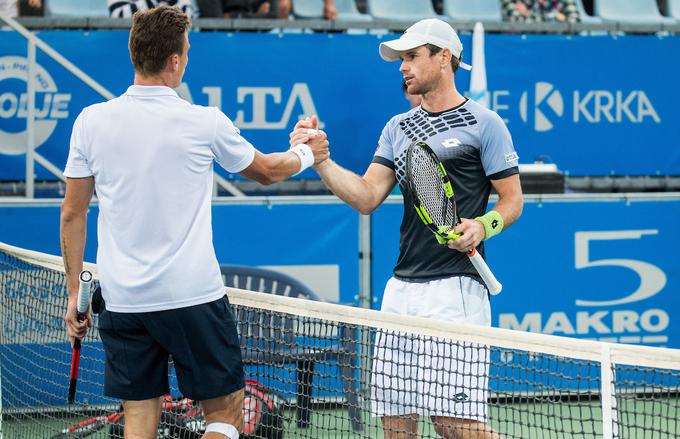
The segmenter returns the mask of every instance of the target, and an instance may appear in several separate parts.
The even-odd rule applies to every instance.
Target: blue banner
[[[216,202],[213,206],[213,240],[217,259],[222,264],[227,264],[268,267],[288,274],[300,280],[325,300],[344,303],[353,302],[358,291],[359,279],[357,252],[359,217],[352,209],[340,202],[319,205],[305,204],[235,205]],[[0,241],[20,247],[56,255],[61,254],[59,239],[59,208],[57,203],[45,203],[33,206],[0,205]],[[89,212],[85,261],[96,261],[98,208],[94,205]]]
[[[323,299],[336,302],[354,302],[359,283],[357,255],[359,215],[346,205],[335,201],[328,204],[240,204],[213,202],[213,241],[218,262],[224,264],[270,267],[296,277]],[[8,295],[6,304],[23,303],[24,299],[12,296],[40,294],[41,310],[25,307],[24,315],[2,320],[1,326],[6,344],[0,344],[0,356],[7,364],[2,370],[3,402],[7,407],[24,408],[42,405],[64,406],[71,351],[68,342],[52,342],[66,337],[61,314],[66,304],[66,291],[43,275],[27,275],[27,279],[40,284],[39,288],[31,288],[24,285],[0,285],[0,291]],[[33,205],[0,204],[0,241],[20,247],[56,255],[60,255],[59,232],[60,211],[58,202],[46,202]],[[100,342],[87,341],[83,348],[77,400],[90,404],[113,403],[111,399],[102,396],[103,349]],[[284,385],[277,390],[295,394],[295,364],[279,367],[247,366],[245,374],[250,377],[277,376]],[[44,373],[31,400],[26,402],[24,392],[17,389],[25,378],[22,371],[35,368],[35,355],[56,359],[55,365]],[[340,388],[338,367],[332,364],[317,365],[319,375],[315,376],[314,397],[336,396]],[[89,211],[85,261],[96,261],[98,207],[93,206]]]
[[[504,286],[503,292],[492,299],[494,326],[544,333],[634,343],[680,347],[680,322],[674,316],[680,315],[679,302],[674,299],[680,287],[680,259],[673,256],[680,232],[672,220],[680,210],[680,199],[650,200],[639,199],[626,201],[527,202],[521,219],[508,230],[487,243],[489,264]],[[308,284],[324,298],[345,303],[354,302],[359,289],[358,239],[359,215],[344,204],[330,202],[326,204],[258,205],[217,204],[213,208],[215,250],[220,263],[268,266],[288,273]],[[0,206],[0,241],[43,252],[59,254],[59,209],[55,203],[39,206]],[[397,258],[402,205],[391,201],[377,210],[372,219],[372,292],[375,308],[379,308],[383,289]],[[96,207],[88,217],[88,239],[85,260],[94,261],[96,254]]]
[[[618,36],[490,35],[486,37],[487,74],[492,108],[505,119],[512,133],[522,163],[550,160],[572,175],[680,175],[680,150],[676,147],[680,132],[674,107],[680,96],[673,74],[680,66],[679,58],[667,55],[680,52],[680,36]],[[252,33],[191,32],[190,63],[179,94],[197,104],[219,106],[241,129],[243,135],[265,153],[287,148],[288,134],[300,116],[318,113],[324,129],[328,132],[334,159],[355,172],[363,172],[370,161],[382,127],[394,115],[409,109],[402,93],[399,63],[383,63],[376,50],[381,39],[372,35],[318,34],[287,35]],[[61,170],[66,160],[71,127],[81,108],[104,99],[39,50],[36,78],[36,153]],[[0,180],[21,180],[25,174],[24,155],[26,140],[26,41],[14,32],[3,32],[0,41]],[[37,35],[117,96],[124,92],[133,78],[127,47],[128,31],[44,31]],[[456,79],[459,90],[467,91],[470,79],[468,72],[460,71]],[[37,178],[52,179],[56,178],[41,166],[37,166]],[[471,38],[464,34],[465,58],[469,58]],[[310,169],[300,178],[317,178]],[[639,74],[643,62],[645,74]]]
[[[680,289],[680,259],[675,257],[676,245],[680,240],[680,231],[672,219],[680,210],[680,200],[599,201],[526,203],[522,217],[510,229],[487,243],[488,264],[505,287],[500,295],[492,297],[493,326],[535,332],[616,342],[674,347],[680,347],[680,303],[675,299]],[[383,290],[398,255],[399,227],[403,206],[399,204],[386,204],[375,213],[373,219],[373,284],[374,307],[379,308]]]
[[[674,256],[680,233],[675,220],[680,209],[680,197],[664,199],[528,201],[521,219],[508,230],[487,242],[488,263],[504,286],[503,293],[492,298],[493,326],[519,330],[616,342],[680,348],[680,302],[676,299],[680,286],[680,259]],[[359,214],[343,204],[332,200],[322,204],[238,204],[217,202],[213,207],[213,231],[216,254],[221,263],[268,266],[288,272],[308,284],[323,297],[353,303],[359,290],[358,253]],[[41,403],[62,405],[68,366],[69,345],[60,341],[61,321],[53,312],[49,317],[31,314],[3,321],[3,331],[12,342],[0,346],[0,355],[11,365],[3,370],[3,386],[9,390],[18,384],[15,371],[31,367],[31,354],[59,358],[60,366],[48,371],[42,393],[30,403],[16,399],[11,393],[3,394],[4,402],[15,407]],[[59,255],[59,205],[53,201],[32,205],[0,204],[0,242]],[[403,207],[395,196],[376,211],[372,218],[372,290],[375,308],[379,308],[383,289],[398,255],[399,228]],[[83,353],[84,373],[79,391],[91,405],[106,401],[101,395],[101,354],[98,344],[89,344]],[[498,368],[498,364],[515,364],[530,361],[533,369],[554,372],[554,363],[542,358],[535,361],[527,356],[513,356],[506,351],[495,354],[492,375],[510,374],[527,369]],[[55,309],[64,306],[65,292],[49,288],[49,279],[36,276],[41,288],[30,290]],[[93,207],[88,218],[88,241],[85,251],[85,260],[95,261],[97,208]],[[317,384],[321,397],[340,388],[335,378]],[[595,384],[566,379],[555,385],[583,389]],[[573,368],[562,376],[597,374],[597,368]],[[506,380],[504,391],[517,390]],[[9,287],[7,294],[26,293]],[[335,377],[336,372],[331,365],[327,373]],[[637,380],[642,376],[632,375],[626,379]],[[276,373],[292,374],[289,368]]]

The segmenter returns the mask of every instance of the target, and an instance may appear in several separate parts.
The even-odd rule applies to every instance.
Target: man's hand
[[[70,294],[68,301],[67,310],[64,319],[66,326],[68,335],[72,346],[74,342],[74,338],[84,338],[87,334],[88,328],[92,327],[92,323],[89,310],[86,314],[85,319],[81,322],[78,321],[77,316],[77,296],[74,294],[72,299]]]
[[[307,143],[311,149],[314,155],[314,166],[318,165],[326,160],[330,157],[329,147],[329,143],[327,139],[326,133],[322,131],[318,131],[314,134],[310,134],[311,138]]]
[[[333,0],[325,0],[324,3],[324,9],[323,13],[324,17],[325,18],[329,20],[336,20],[337,16],[337,10]]]
[[[309,130],[316,130],[318,125],[318,119],[316,119],[316,115],[312,117],[307,117],[298,121],[295,126],[293,131],[289,135],[290,140],[289,141],[291,147],[302,143],[307,143],[310,139],[310,135],[314,132]]]
[[[312,150],[315,159],[314,166],[318,165],[330,157],[329,144],[325,131],[318,130],[318,120],[317,116],[312,116],[298,121],[294,129],[290,134],[290,145],[295,146],[303,143],[308,145]]]
[[[465,252],[472,248],[476,248],[484,238],[485,234],[484,228],[481,222],[475,220],[462,218],[460,223],[454,230],[456,233],[461,234],[460,238],[448,241],[447,245],[450,249]]]

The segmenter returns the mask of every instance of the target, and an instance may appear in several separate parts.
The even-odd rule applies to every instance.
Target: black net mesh
[[[248,385],[243,409],[245,421],[242,437],[286,438],[384,437],[386,429],[397,433],[413,426],[422,438],[449,437],[472,438],[483,432],[499,434],[504,438],[594,438],[609,432],[613,438],[680,438],[679,414],[680,370],[680,355],[677,350],[642,348],[646,364],[658,356],[660,364],[676,364],[676,368],[635,365],[635,360],[613,365],[605,375],[595,354],[601,343],[474,327],[465,327],[341,306],[239,290],[228,290],[239,332]],[[63,272],[30,257],[0,251],[0,314],[3,322],[0,337],[0,367],[2,412],[1,437],[6,438],[73,438],[77,437],[122,438],[125,423],[117,401],[103,396],[104,352],[95,326],[84,341],[75,405],[66,404],[71,350],[61,321],[66,301]],[[178,393],[174,371],[170,366],[171,393],[164,401],[158,438],[199,438],[205,426],[198,403],[185,399]],[[397,416],[390,425],[384,425],[382,416]]]

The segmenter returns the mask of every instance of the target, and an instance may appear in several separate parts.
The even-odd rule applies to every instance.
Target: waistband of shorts
[[[432,277],[420,278],[407,277],[399,276],[393,273],[393,277],[398,280],[405,282],[414,283],[425,283],[438,280],[449,279],[461,278],[465,277],[470,278],[476,281],[485,286],[482,279],[479,275],[468,273],[459,273],[461,274],[449,275],[445,275]]]

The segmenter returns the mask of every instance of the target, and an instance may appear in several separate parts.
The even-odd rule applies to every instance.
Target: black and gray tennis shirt
[[[424,141],[430,146],[444,164],[454,187],[459,216],[463,218],[473,218],[485,214],[491,187],[491,180],[501,179],[518,173],[518,156],[515,151],[509,131],[500,117],[494,112],[469,99],[457,107],[438,113],[431,113],[419,107],[392,118],[383,129],[373,161],[393,169],[404,196],[404,214],[400,230],[400,255],[394,270],[395,278],[413,282],[422,282],[460,275],[470,276],[481,280],[466,255],[439,244],[432,233],[422,222],[416,212],[406,184],[405,158],[408,147],[413,141]],[[481,244],[478,249],[484,256],[484,248]]]

